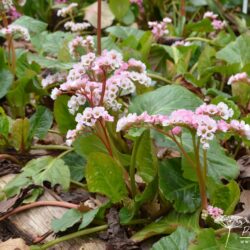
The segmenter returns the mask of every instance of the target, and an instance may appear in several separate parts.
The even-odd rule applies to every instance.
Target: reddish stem
[[[103,74],[102,87],[101,100],[100,98],[99,106],[102,106],[104,101],[105,92],[106,90],[106,83],[107,79],[106,72],[103,68]]]
[[[67,208],[71,208],[78,209],[79,207],[79,205],[73,204],[68,202],[60,201],[39,201],[19,207],[4,215],[0,218],[0,222],[1,221],[7,218],[12,215],[16,214],[29,209],[42,206],[55,206]]]
[[[186,13],[185,8],[185,0],[181,0],[180,5],[180,13],[182,17],[185,17],[186,14],[185,11]]]
[[[101,17],[102,7],[101,2],[103,1],[99,0],[98,0],[98,4],[97,17],[97,51],[98,55],[101,55]]]

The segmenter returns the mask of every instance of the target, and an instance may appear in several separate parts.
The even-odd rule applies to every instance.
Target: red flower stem
[[[180,3],[180,13],[182,17],[185,17],[186,13],[185,8],[185,0],[181,0]]]
[[[98,0],[98,4],[97,17],[97,54],[100,55],[101,55],[101,15],[102,9],[101,0]]]
[[[79,207],[78,205],[67,202],[61,201],[38,201],[30,204],[24,205],[16,208],[10,212],[6,214],[1,217],[0,216],[0,221],[1,221],[7,218],[12,215],[19,213],[32,208],[44,206],[55,206],[67,208],[71,208],[78,209]]]

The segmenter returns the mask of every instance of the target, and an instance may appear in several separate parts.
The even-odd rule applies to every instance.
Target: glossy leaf
[[[78,210],[74,209],[71,209],[66,212],[65,212],[61,218],[52,220],[52,221],[51,225],[53,230],[55,233],[60,232],[62,232],[71,227],[75,224],[80,221],[82,217],[82,213]]]
[[[135,97],[130,106],[128,110],[132,113],[134,112],[138,114],[142,113],[146,111],[150,114],[168,114],[177,109],[183,108],[193,110],[197,107],[202,103],[200,99],[194,94],[187,90],[183,87],[175,85],[165,86],[157,89],[157,90]],[[178,98],[181,96],[183,98]]]
[[[132,236],[132,240],[138,242],[140,242],[148,238],[152,237],[156,235],[164,234],[168,234],[172,233],[180,226],[192,229],[193,231],[198,232],[199,230],[199,215],[200,213],[198,212],[191,214],[176,213],[175,211],[171,211],[168,215],[164,217],[159,220],[148,225],[144,228]]]
[[[48,131],[52,125],[53,121],[53,116],[50,110],[43,106],[38,106],[36,112],[31,116],[30,121],[30,126],[29,137],[31,138],[35,136],[36,137],[40,139],[43,139],[46,135]]]
[[[120,166],[108,155],[98,152],[100,153],[93,153],[89,155],[87,164],[86,169],[86,176],[89,192],[97,192],[105,195],[110,198],[113,203],[119,202],[127,196],[127,192],[125,183],[123,177],[123,172]]]
[[[109,2],[109,6],[111,10],[117,19],[120,20],[125,16],[129,9],[130,2],[128,1],[130,0],[118,0],[120,1],[114,0],[110,0]]]
[[[210,201],[210,202],[213,206],[218,207],[223,209],[225,215],[229,215],[233,213],[235,208],[238,203],[240,199],[240,189],[237,183],[233,180],[226,185],[218,184],[216,185],[215,183],[211,182],[211,183],[208,187],[208,193],[211,189]],[[212,191],[211,188],[211,186],[212,187]]]
[[[13,76],[10,71],[6,69],[2,69],[1,71],[0,69],[0,87],[1,85],[0,92],[0,99],[6,95],[12,84],[14,78],[13,77]]]
[[[55,119],[57,123],[59,129],[61,133],[65,134],[68,130],[73,129],[75,128],[76,124],[74,117],[69,111],[67,105],[69,98],[68,96],[62,95],[57,98],[54,104],[54,113]]]
[[[134,145],[135,145],[133,150],[132,159],[133,157],[136,159],[136,163],[137,173],[141,176],[143,180],[147,183],[151,182],[154,178],[157,172],[157,159],[155,153],[155,149],[154,149],[152,141],[150,137],[150,131],[146,130],[137,140]]]
[[[244,35],[239,36],[236,40],[230,43],[225,47],[219,51],[218,51],[216,56],[217,58],[225,61],[229,64],[239,63],[240,64],[242,68],[247,64],[249,63],[250,59],[250,53],[248,49],[250,45],[250,35],[246,34],[242,34]]]
[[[22,119],[17,119],[13,124],[11,130],[11,143],[16,150],[24,151],[27,147],[29,129],[30,125],[29,120],[26,118]]]
[[[76,152],[80,155],[85,158],[87,158],[91,153],[96,152],[108,153],[108,152],[101,140],[95,135],[84,135],[77,137],[73,144],[73,146]]]
[[[170,235],[162,238],[157,242],[153,245],[152,250],[187,250],[189,244],[195,237],[195,233],[182,227],[178,227],[177,230]]]
[[[86,161],[83,157],[73,152],[67,154],[62,158],[67,166],[69,167],[71,179],[76,181],[80,181],[84,178],[85,174]]]
[[[182,173],[180,166],[180,161],[175,159],[164,160],[160,166],[159,171],[159,187],[162,194],[166,199],[172,202],[174,207],[176,211],[184,213],[193,212],[200,206],[200,196],[198,184],[183,178]]]

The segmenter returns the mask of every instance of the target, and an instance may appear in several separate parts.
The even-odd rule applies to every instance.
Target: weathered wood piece
[[[67,209],[59,207],[45,206],[47,207],[40,207],[31,209],[17,214],[9,217],[9,223],[10,227],[19,232],[21,237],[27,240],[32,241],[43,235],[51,230],[51,223],[52,219],[56,218],[60,218],[67,210]],[[106,249],[105,243],[100,240],[95,238],[86,237],[81,239],[80,238],[61,243],[49,249],[60,250],[58,249],[69,250],[73,250],[86,249],[102,250]],[[0,178],[0,189],[1,189],[16,175],[8,175]],[[51,201],[60,200],[56,196],[52,196],[47,190],[44,194],[39,200],[44,200]],[[55,239],[55,235],[52,234],[43,241],[47,242]]]

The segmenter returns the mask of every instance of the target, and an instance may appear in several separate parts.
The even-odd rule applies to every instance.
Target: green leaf
[[[117,19],[120,20],[125,16],[129,9],[130,4],[129,0],[118,0],[120,1],[114,0],[110,0],[109,2],[109,6],[111,10]]]
[[[53,58],[44,57],[40,55],[34,54],[29,53],[28,55],[28,59],[29,63],[35,62],[41,66],[43,68],[53,69],[66,70],[71,69],[73,65],[73,63],[67,62],[69,63],[61,62]]]
[[[97,192],[105,195],[109,197],[113,203],[119,202],[127,196],[127,192],[125,183],[123,177],[123,171],[119,165],[108,155],[99,152],[97,153],[93,153],[89,155],[86,170],[86,176],[88,187],[90,192]]]
[[[214,140],[210,143],[210,147],[207,152],[208,170],[208,176],[218,183],[221,183],[221,179],[224,178],[228,180],[231,180],[236,178],[239,174],[239,167],[234,159],[226,155],[224,150],[216,140]],[[192,140],[190,135],[186,133],[184,133],[182,137],[182,141],[186,150],[189,154],[192,154],[193,150],[192,144]],[[193,178],[188,178],[191,180],[196,180],[195,175],[196,177],[196,175],[189,164],[188,164],[186,159],[185,158],[181,159],[187,163],[184,164],[188,170],[189,168],[189,171],[193,171],[193,175],[190,172],[189,176],[193,176]],[[200,157],[202,163],[203,161],[203,154],[201,149],[200,151]],[[187,171],[185,168],[183,172]],[[187,178],[187,175],[184,176]]]
[[[197,107],[203,103],[196,95],[189,91],[185,88],[177,85],[173,85],[169,86],[165,86],[157,89],[157,90],[135,97],[132,102],[128,110],[132,113],[134,112],[138,114],[142,113],[146,111],[150,114],[162,114],[166,115],[177,109],[183,108],[193,110]]]
[[[24,117],[25,115],[25,105],[29,103],[30,98],[29,97],[29,92],[27,89],[28,85],[32,83],[31,79],[32,80],[35,77],[36,73],[34,72],[29,72],[26,76],[22,78],[15,82],[15,87],[12,89],[8,91],[7,98],[9,104],[15,116],[19,116]]]
[[[197,183],[183,178],[179,159],[173,159],[169,160],[166,160],[161,163],[159,170],[159,186],[160,190],[165,198],[173,203],[173,205],[176,211],[184,213],[193,212],[200,206],[200,198],[199,187]]]
[[[179,227],[175,232],[170,235],[160,239],[158,242],[153,245],[152,250],[187,250],[189,244],[195,237],[195,233],[188,230],[182,227]]]
[[[86,161],[83,157],[79,155],[74,152],[71,152],[67,154],[62,158],[67,166],[69,167],[70,171],[70,175],[72,180],[79,181],[80,181],[84,178],[85,174],[85,171]]]
[[[141,39],[145,32],[141,30],[135,28],[122,26],[112,26],[108,28],[105,31],[109,33],[117,38],[120,38],[124,40],[132,36],[139,40]]]
[[[43,185],[43,182],[46,181],[50,182],[52,186],[55,186],[56,184],[60,184],[63,190],[68,190],[70,183],[70,173],[69,169],[67,165],[65,165],[64,161],[61,159],[51,157],[47,157],[47,163],[40,171],[36,176],[33,176],[34,183],[39,185]],[[29,164],[25,169],[36,168],[37,162],[42,158],[38,158]]]
[[[43,139],[46,135],[48,131],[52,125],[53,121],[53,116],[50,110],[43,106],[38,106],[36,112],[31,116],[30,121],[30,126],[29,137],[31,138],[35,136],[36,137],[40,139]]]
[[[54,232],[57,233],[61,231],[62,232],[71,227],[75,224],[80,221],[82,217],[82,213],[78,210],[74,209],[71,209],[66,212],[65,212],[61,218],[57,219],[53,219],[51,225]]]
[[[11,130],[11,143],[16,150],[24,151],[27,147],[29,129],[30,125],[29,120],[26,118],[22,119],[17,119],[13,124]]]
[[[155,154],[155,150],[153,146],[152,141],[150,137],[150,130],[146,130],[137,140],[137,142],[135,142],[133,151],[132,155],[132,159],[134,158],[136,159],[136,163],[137,173],[141,176],[143,180],[147,183],[151,182],[154,178],[157,172],[157,159]]]
[[[188,249],[189,250],[202,250],[207,249],[216,250],[220,250],[218,243],[216,241],[215,234],[213,229],[203,229],[199,235],[198,235],[196,243],[192,244]]]
[[[159,45],[152,45],[151,48],[149,56],[148,61],[152,69],[153,68],[157,73],[161,73],[164,76],[166,76],[168,72],[167,71],[167,60],[170,59],[170,58],[166,50]]]
[[[82,222],[79,227],[78,230],[82,229],[86,227],[92,222],[99,211],[99,208],[97,208],[92,210],[91,210],[82,214]]]
[[[3,142],[1,136],[2,138],[3,136],[6,140],[8,139],[9,129],[10,126],[8,117],[3,113],[3,114],[0,113],[0,145],[2,145],[2,143],[5,144],[5,143],[4,139]],[[1,113],[1,109],[0,111]]]
[[[194,31],[199,32],[212,32],[214,30],[210,20],[206,18],[207,19],[200,20],[202,21],[194,22],[190,23],[186,25],[186,28],[187,32],[196,32]]]
[[[31,35],[40,33],[46,29],[48,25],[47,24],[43,22],[33,18],[29,16],[22,16],[19,18],[11,24],[18,25],[22,26],[28,29],[31,34]]]
[[[198,210],[196,213],[190,214],[176,213],[175,211],[171,211],[168,215],[164,217],[159,220],[148,225],[144,228],[132,236],[132,240],[136,242],[140,242],[146,239],[156,235],[165,234],[169,234],[173,232],[180,226],[184,227],[188,229],[191,229],[196,232],[200,231],[199,226],[199,217],[200,213]]]
[[[65,165],[64,161],[58,158],[54,158],[50,156],[45,156],[29,161],[23,169],[23,172],[7,184],[5,188],[6,192],[16,194],[20,188],[25,186],[29,183],[33,183],[39,185],[43,185],[43,182],[46,181],[50,182],[52,186],[57,184],[61,185],[64,190],[68,190],[70,183],[70,172],[67,165]]]
[[[69,42],[74,36],[70,33],[59,31],[53,33],[49,33],[46,31],[43,32],[38,34],[34,37],[32,39],[32,43],[39,52],[41,54],[44,52],[49,54],[51,55],[58,56],[59,54],[59,52],[64,46],[65,48],[64,44],[65,42]]]
[[[218,51],[216,56],[217,58],[225,61],[229,64],[240,63],[240,64],[242,68],[247,64],[249,63],[250,59],[250,53],[248,47],[249,49],[250,43],[250,35],[246,34],[244,34],[240,36],[236,39],[237,40],[230,43],[225,47],[219,51]]]
[[[240,197],[240,189],[237,183],[233,180],[226,185],[219,185],[215,188],[213,188],[213,190],[210,196],[210,202],[213,206],[218,207],[223,209],[225,215],[229,215],[233,213],[236,205],[238,204]],[[216,186],[216,183],[212,183],[213,186]],[[209,193],[209,189],[208,187],[208,191]]]
[[[6,95],[12,84],[14,78],[13,77],[13,76],[10,71],[6,69],[2,69],[0,72],[0,87],[1,85],[0,92],[0,99]]]
[[[238,103],[240,103],[243,107],[247,107],[248,104],[250,100],[250,84],[247,82],[237,82],[232,84],[232,95],[237,98]]]
[[[104,145],[101,141],[96,135],[92,134],[93,135],[84,135],[77,137],[73,144],[73,146],[76,152],[80,155],[85,158],[87,158],[91,153],[96,152],[108,153],[108,152]]]
[[[59,129],[61,133],[65,134],[68,130],[73,129],[75,129],[76,123],[74,116],[69,112],[67,104],[70,98],[71,97],[65,96],[67,95],[58,96],[54,104],[54,113],[55,119],[57,123]]]

